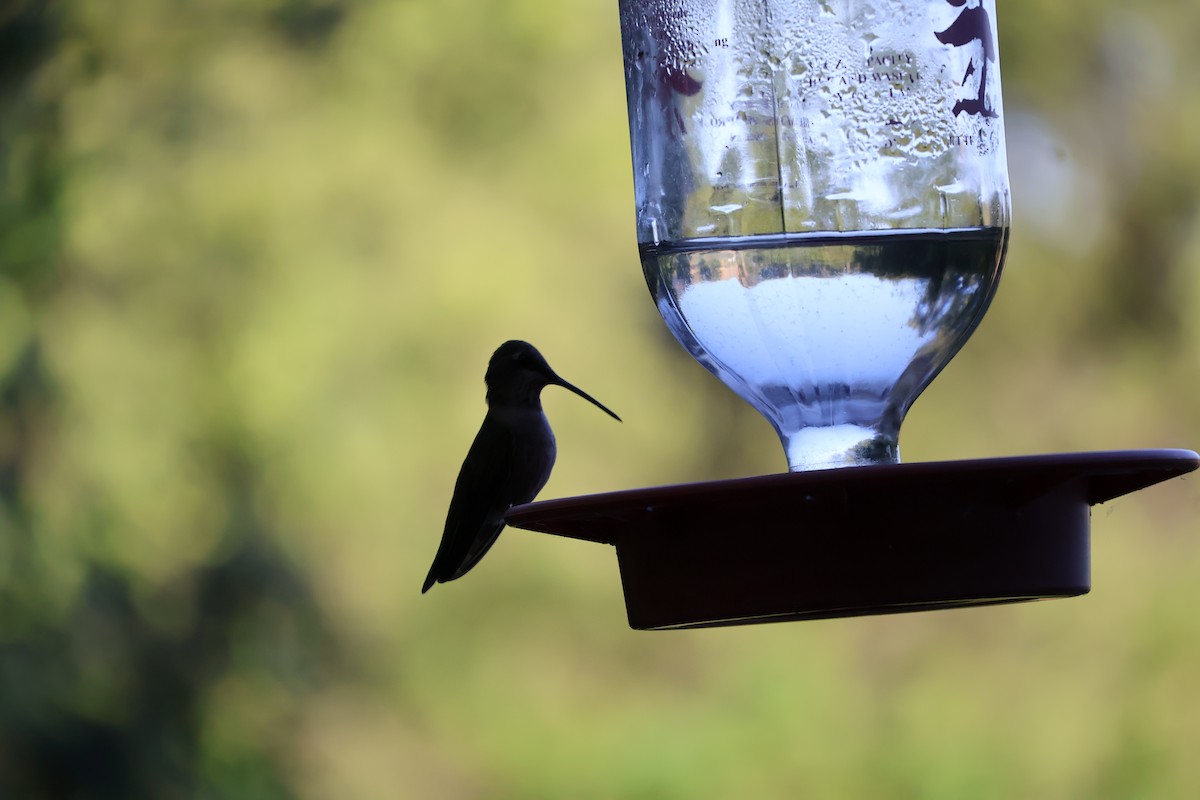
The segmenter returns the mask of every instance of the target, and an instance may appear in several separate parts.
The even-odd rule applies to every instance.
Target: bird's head
[[[618,416],[598,401],[577,387],[558,376],[538,350],[528,343],[520,340],[510,340],[501,345],[491,357],[485,376],[488,405],[535,406],[540,405],[540,392],[547,385],[561,386],[589,401],[614,418],[620,420]]]

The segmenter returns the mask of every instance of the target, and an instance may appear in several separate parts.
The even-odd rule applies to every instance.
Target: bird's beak
[[[602,410],[617,421],[621,421],[620,417],[593,397],[567,381],[554,374],[553,378],[550,382],[555,385],[560,386],[574,393],[588,401]]]

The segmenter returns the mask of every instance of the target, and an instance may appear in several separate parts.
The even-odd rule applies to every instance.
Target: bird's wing
[[[507,508],[502,499],[511,465],[513,450],[512,434],[506,426],[489,425],[485,422],[474,440],[458,476],[440,545],[422,590],[427,591],[434,582],[453,580],[468,572],[494,543],[504,525],[503,515]]]
[[[478,563],[496,541],[505,524],[503,520],[503,510],[497,523],[486,526],[472,542],[471,547],[465,555],[459,567],[450,579],[455,579],[465,574]]]

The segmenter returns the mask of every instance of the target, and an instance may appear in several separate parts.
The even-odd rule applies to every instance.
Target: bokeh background
[[[469,578],[419,595],[461,460],[484,412],[482,371],[494,346],[514,336],[535,341],[560,372],[624,415],[620,426],[561,390],[545,394],[562,452],[543,497],[783,471],[783,454],[768,425],[687,357],[665,331],[644,288],[633,238],[632,191],[616,9],[612,0],[7,0],[0,4],[0,796],[18,798],[1007,798],[1192,797],[1200,794],[1200,489],[1185,477],[1094,509],[1093,594],[1078,600],[878,618],[669,633],[629,631],[610,549],[510,530]],[[1005,280],[977,335],[912,409],[900,442],[905,461],[1200,444],[1200,3],[1005,0],[998,13],[1015,221]]]

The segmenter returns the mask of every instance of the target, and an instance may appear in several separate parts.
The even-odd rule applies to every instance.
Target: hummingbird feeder
[[[894,0],[841,4],[807,0],[619,0],[634,179],[637,236],[646,283],[668,328],[692,357],[765,416],[779,436],[790,466],[788,474],[642,489],[532,503],[510,508],[505,519],[511,526],[614,545],[632,628],[657,629],[874,614],[1080,595],[1090,590],[1089,507],[1196,469],[1200,456],[1184,449],[1105,452],[900,464],[897,442],[906,411],[979,326],[998,285],[1008,243],[1010,207],[994,0]]]

